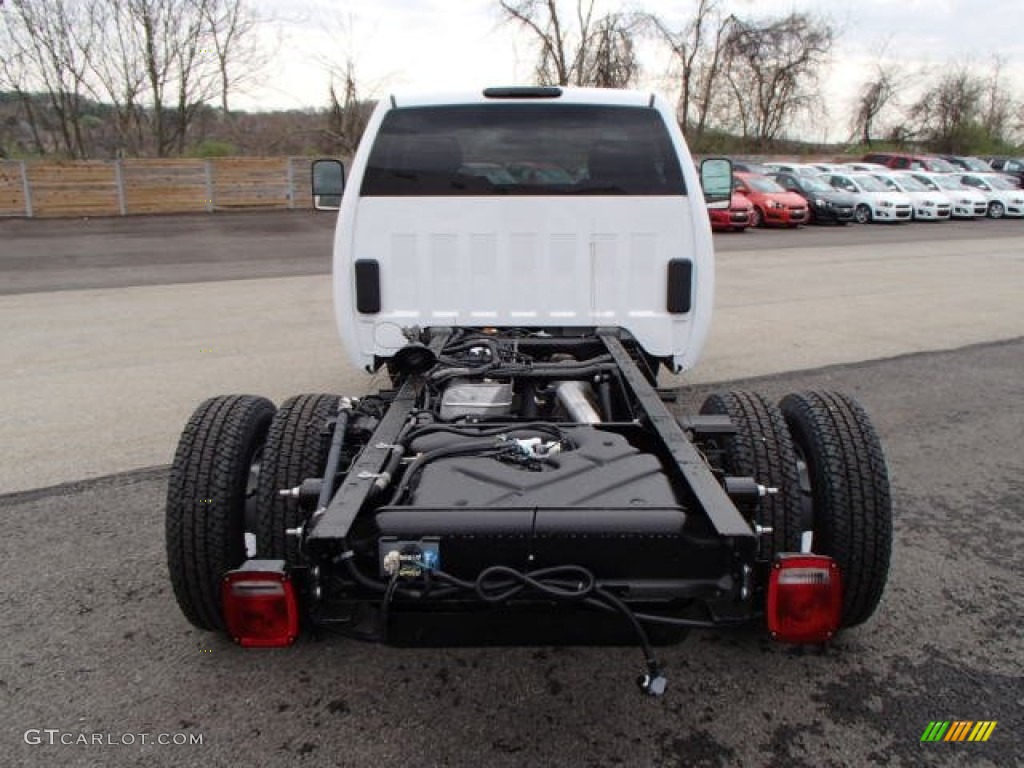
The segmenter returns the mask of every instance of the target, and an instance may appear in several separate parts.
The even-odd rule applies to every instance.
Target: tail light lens
[[[829,557],[820,555],[798,554],[782,554],[776,558],[771,571],[767,600],[767,624],[772,637],[782,642],[811,644],[824,642],[831,638],[839,628],[842,608],[842,587],[839,566]]]
[[[283,561],[249,560],[239,569],[226,573],[222,582],[222,607],[227,631],[235,641],[244,647],[283,647],[292,644],[298,635],[299,625],[298,608],[294,587]]]

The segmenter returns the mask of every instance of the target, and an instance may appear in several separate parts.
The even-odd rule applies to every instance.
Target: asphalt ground
[[[883,439],[894,491],[895,542],[888,588],[875,618],[843,634],[824,651],[774,645],[755,630],[693,633],[683,644],[658,649],[670,680],[666,697],[644,698],[633,686],[641,655],[632,647],[394,648],[329,637],[274,651],[242,651],[220,637],[191,629],[174,604],[167,578],[162,542],[165,469],[151,470],[0,497],[3,661],[0,677],[3,763],[12,766],[282,766],[286,765],[543,766],[1019,766],[1024,760],[1024,614],[1021,498],[1024,493],[1022,340],[731,383],[777,395],[804,388],[840,389],[856,395],[869,410]],[[986,743],[920,743],[925,728],[934,720],[995,720],[997,725]],[[152,743],[160,734],[200,736],[200,745],[162,746]],[[688,392],[689,401],[699,402],[707,386]]]

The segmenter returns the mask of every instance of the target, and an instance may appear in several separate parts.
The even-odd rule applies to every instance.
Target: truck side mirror
[[[314,210],[339,210],[345,183],[345,171],[342,162],[335,159],[320,159],[313,162],[312,167],[312,191]]]
[[[708,207],[719,209],[727,209],[730,203],[733,186],[732,165],[730,160],[723,158],[710,158],[702,161],[700,172],[702,189]]]

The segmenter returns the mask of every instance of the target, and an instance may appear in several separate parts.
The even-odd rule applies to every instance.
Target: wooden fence
[[[110,216],[160,213],[205,212],[258,208],[311,208],[311,157],[278,158],[154,159],[59,162],[31,161],[0,161],[0,217],[51,217]]]

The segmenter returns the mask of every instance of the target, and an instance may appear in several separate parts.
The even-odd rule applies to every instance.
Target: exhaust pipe
[[[574,380],[557,382],[555,387],[557,399],[575,422],[592,424],[601,423],[601,416],[591,403],[588,395],[592,394],[592,389],[588,383]]]

